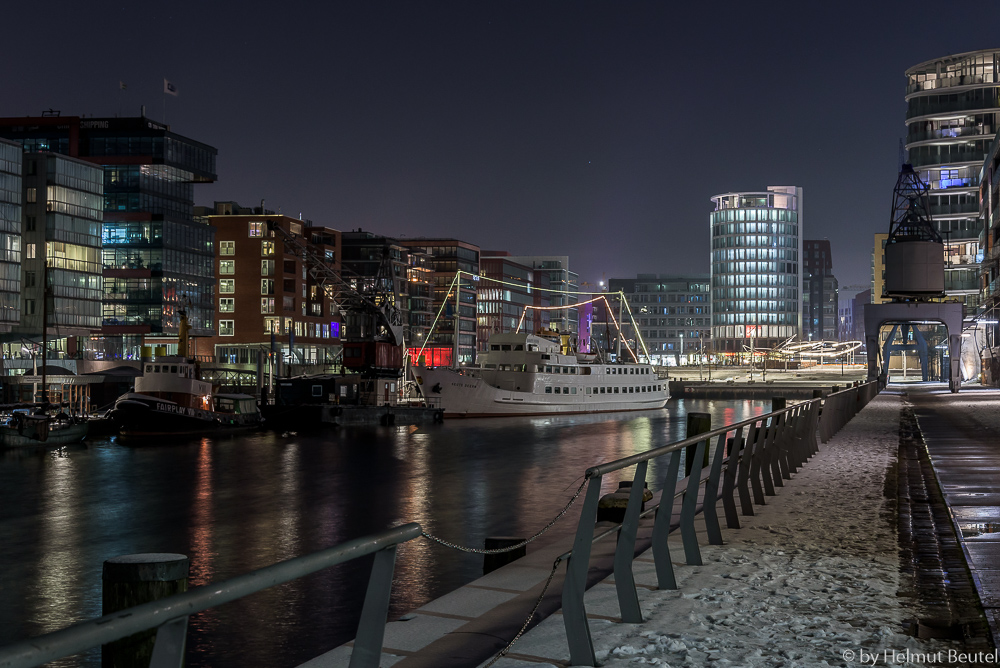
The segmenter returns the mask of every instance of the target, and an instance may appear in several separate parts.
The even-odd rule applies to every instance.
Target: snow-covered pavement
[[[684,566],[679,539],[670,538],[679,590],[658,591],[652,559],[648,553],[635,561],[634,569],[645,622],[625,625],[612,620],[620,615],[612,578],[594,587],[585,597],[598,662],[609,668],[640,665],[679,666],[928,666],[993,664],[986,655],[974,662],[948,654],[962,648],[944,641],[919,640],[904,634],[904,620],[917,618],[914,600],[901,596],[894,500],[885,498],[885,474],[896,458],[901,397],[890,390],[876,398],[773,496],[750,517],[741,517],[741,530],[723,530],[725,545],[711,546],[701,537],[704,566]],[[569,657],[562,617],[557,613],[526,634],[496,666],[567,666]]]

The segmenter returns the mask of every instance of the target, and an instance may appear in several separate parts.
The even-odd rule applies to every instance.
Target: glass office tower
[[[22,317],[18,330],[26,337],[40,338],[46,317],[50,338],[89,336],[101,323],[102,276],[101,253],[101,231],[104,173],[100,167],[84,161],[52,153],[25,153],[23,181],[24,192],[22,236]],[[49,289],[49,313],[43,313],[46,284]]]
[[[716,209],[710,214],[712,247],[711,256],[711,308],[713,348],[715,353],[738,358],[749,355],[751,347],[758,350],[775,347],[792,336],[800,337],[802,280],[800,265],[802,246],[802,189],[794,186],[769,186],[765,192],[748,192],[728,193],[711,197]]]
[[[169,127],[144,116],[132,118],[90,118],[53,116],[0,119],[0,136],[19,141],[27,152],[55,152],[84,160],[103,167],[103,303],[100,326],[104,354],[136,355],[143,340],[177,336],[179,307],[186,307],[192,336],[208,336],[214,334],[214,236],[211,226],[193,220],[193,185],[215,181],[216,149],[172,132]]]
[[[22,150],[20,145],[0,139],[0,333],[7,333],[19,322],[21,285],[20,276],[20,249],[22,181]]]

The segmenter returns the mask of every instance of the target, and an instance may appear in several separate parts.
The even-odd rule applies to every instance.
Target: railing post
[[[397,546],[393,545],[376,552],[356,637],[350,659],[349,668],[379,668],[382,647],[390,600],[392,579]]]
[[[752,471],[753,481],[763,483],[763,495],[774,496],[774,487],[771,479],[769,466],[770,446],[772,439],[772,433],[767,418],[761,418],[758,434],[757,444],[753,452],[753,466]],[[762,496],[759,502],[756,497],[754,502],[764,503]],[[755,497],[757,491],[755,487]]]
[[[782,469],[781,462],[783,455],[784,422],[786,418],[786,414],[782,414],[771,417],[769,433],[771,433],[769,462],[772,480],[775,487],[783,487],[783,479],[788,479],[787,470]]]
[[[614,560],[614,575],[622,621],[626,623],[639,623],[643,621],[636,590],[632,568],[639,517],[643,500],[648,460],[637,463],[632,486],[618,538]]]
[[[568,560],[562,595],[563,615],[570,655],[570,661],[573,665],[596,666],[596,661],[584,603],[584,596],[599,499],[601,489],[602,475],[596,475],[590,479],[571,555]]]
[[[152,656],[148,668],[182,668],[186,643],[186,637],[188,617],[184,617],[170,621],[160,626],[157,630]]]
[[[810,407],[809,418],[807,430],[807,451],[810,457],[819,452],[819,444],[817,438],[820,425],[820,418],[821,400],[814,400]]]
[[[707,442],[703,440],[697,443],[686,490],[683,497],[680,519],[680,527],[687,565],[703,565],[698,544],[694,521],[703,460]]]
[[[759,429],[758,423],[754,423],[748,427],[746,439],[740,452],[740,463],[737,483],[739,492],[742,513],[747,516],[754,516],[753,500],[751,500],[750,477],[753,467],[753,460],[752,453],[756,442]],[[755,478],[753,482],[753,496],[757,498],[759,482]],[[763,503],[763,498],[761,493],[760,503]]]
[[[671,453],[654,522],[652,541],[652,547],[659,589],[677,589],[677,586],[667,541],[670,530],[672,514],[675,501],[676,486],[680,465],[681,451],[677,449]]]
[[[727,461],[726,470],[723,480],[723,488],[722,495],[727,524],[727,528],[736,529],[740,528],[738,513],[733,495],[739,466],[740,452],[743,446],[743,426],[735,430]]]
[[[703,512],[709,544],[716,545],[722,545],[723,541],[716,507],[723,460],[727,433],[719,434],[708,480],[706,484],[703,505]]]

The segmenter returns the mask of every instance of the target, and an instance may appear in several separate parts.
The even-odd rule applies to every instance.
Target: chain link
[[[552,569],[538,598],[531,612],[518,632],[512,640],[497,654],[482,668],[489,668],[506,655],[517,641],[522,637],[536,613],[552,581],[562,559],[561,555],[554,561]]]
[[[547,532],[569,509],[578,498],[589,480],[589,478],[585,476],[583,481],[569,501],[555,517],[544,527],[534,535],[514,545],[506,547],[491,549],[485,549],[468,547],[455,544],[433,535],[426,532],[422,532],[423,537],[438,543],[444,546],[468,553],[481,554],[487,555],[503,553],[515,550],[525,546]]]

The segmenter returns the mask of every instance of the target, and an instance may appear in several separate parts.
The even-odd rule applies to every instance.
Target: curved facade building
[[[978,176],[996,132],[1000,111],[1000,48],[952,55],[924,62],[906,70],[907,133],[906,146],[911,164],[922,180],[930,185],[930,213],[945,242],[945,290],[949,297],[962,299],[968,315],[974,314],[978,299],[978,246],[981,224],[979,220]]]
[[[802,277],[800,266],[802,251],[802,189],[794,186],[769,186],[765,192],[728,193],[711,197],[716,209],[710,215],[712,245],[711,266],[711,307],[713,348],[715,353],[736,357],[748,353],[752,345],[757,350],[771,348],[801,333]]]

